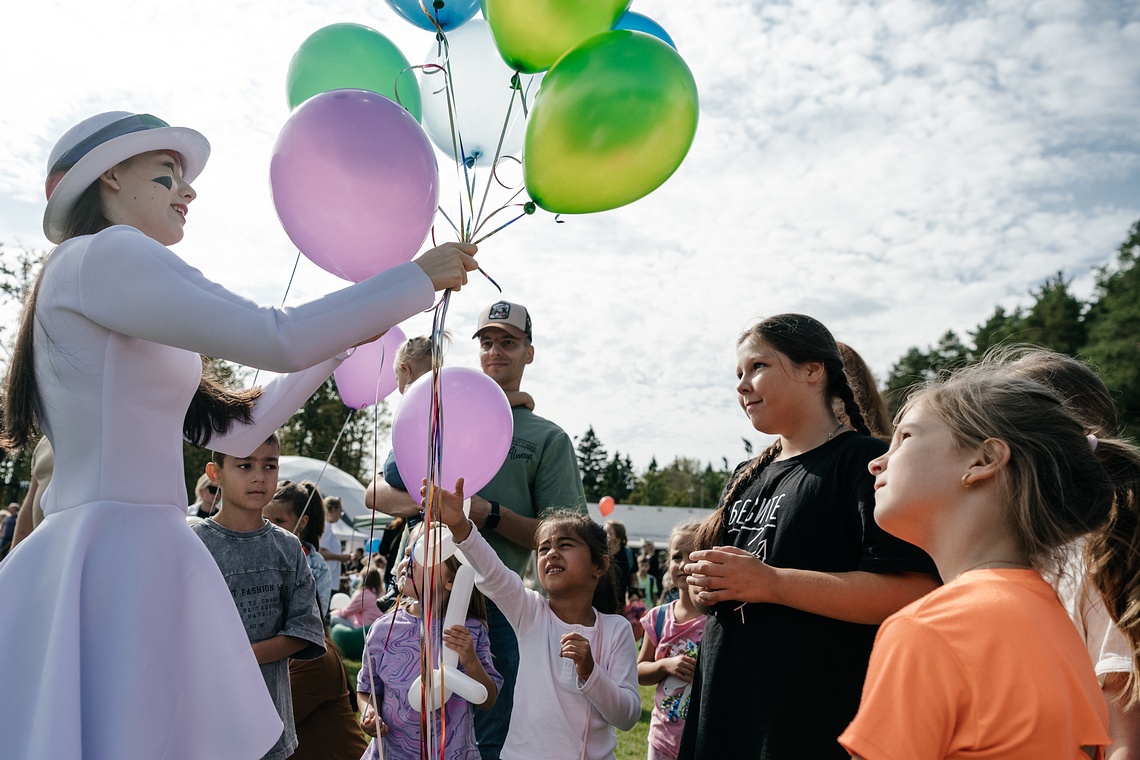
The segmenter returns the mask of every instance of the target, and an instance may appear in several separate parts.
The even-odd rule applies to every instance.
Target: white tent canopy
[[[372,511],[364,504],[365,486],[350,474],[321,460],[298,456],[281,456],[279,462],[279,480],[303,481],[308,480],[314,482],[323,497],[336,496],[340,498],[344,509],[342,520],[333,526],[334,532],[348,551],[363,545],[368,539],[368,534],[352,528],[354,519],[375,515],[379,518],[375,522],[378,531],[391,520],[386,516]]]

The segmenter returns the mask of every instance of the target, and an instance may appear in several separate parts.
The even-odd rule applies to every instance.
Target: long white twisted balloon
[[[419,540],[413,550],[414,560],[426,569],[436,562],[441,563],[455,554],[462,563],[453,580],[452,589],[444,619],[444,630],[456,625],[464,625],[475,580],[475,573],[455,545],[451,532],[441,525],[439,539],[439,549],[425,553],[424,542]],[[439,709],[454,692],[476,706],[485,702],[488,695],[484,685],[458,670],[458,652],[444,645],[441,651],[439,667],[429,673],[427,695],[428,709],[433,712]],[[408,689],[408,702],[417,712],[421,711],[421,677],[417,677]],[[441,687],[445,687],[446,696],[441,699]]]

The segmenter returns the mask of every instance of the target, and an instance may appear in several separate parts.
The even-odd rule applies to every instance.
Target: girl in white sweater
[[[478,574],[477,586],[500,607],[519,637],[520,666],[510,730],[501,754],[502,760],[529,760],[538,756],[558,760],[602,760],[615,757],[616,727],[629,731],[641,715],[636,666],[637,650],[630,623],[619,614],[617,586],[609,561],[605,531],[587,515],[565,510],[546,515],[536,531],[538,577],[549,598],[525,587],[518,575],[505,566],[463,513],[463,479],[459,479],[454,493],[441,489],[435,493],[433,509],[452,532],[458,546]]]

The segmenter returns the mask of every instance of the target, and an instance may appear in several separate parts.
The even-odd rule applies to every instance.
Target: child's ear
[[[1009,461],[1011,452],[1008,445],[1004,440],[995,438],[988,438],[976,450],[975,458],[967,473],[969,483],[987,480],[996,476],[1006,465]]]
[[[205,467],[205,473],[213,485],[220,485],[220,469],[213,461],[209,461]]]

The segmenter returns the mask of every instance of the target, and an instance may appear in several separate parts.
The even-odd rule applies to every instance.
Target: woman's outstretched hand
[[[414,260],[431,280],[435,291],[450,289],[458,291],[468,281],[467,273],[476,269],[478,265],[474,258],[478,250],[476,246],[469,243],[450,242],[429,250]]]
[[[422,481],[420,492],[425,508],[429,506],[433,511],[433,516],[442,522],[448,527],[456,541],[461,542],[469,537],[471,530],[471,524],[463,509],[464,498],[463,491],[464,479],[460,478],[456,481],[454,493],[441,487],[433,489],[433,494],[429,498],[429,486],[425,477]]]

